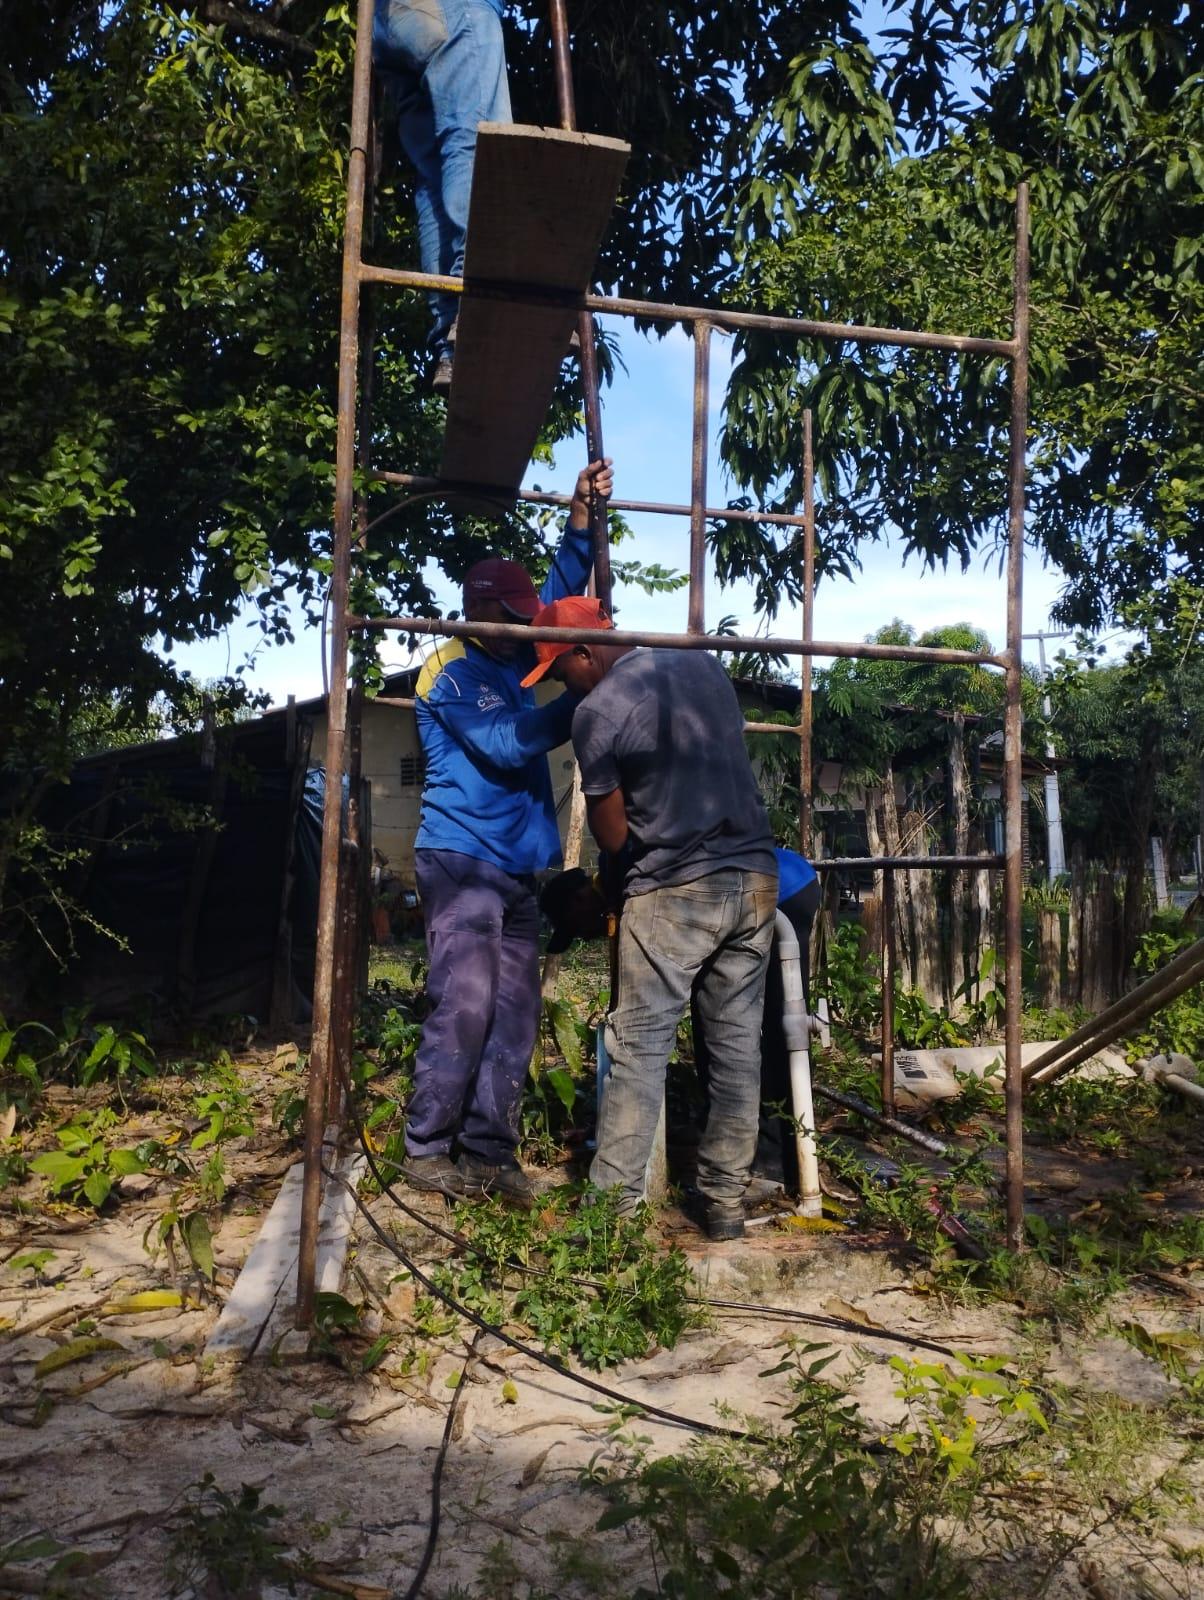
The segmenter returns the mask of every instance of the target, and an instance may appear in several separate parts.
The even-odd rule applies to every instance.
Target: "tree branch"
[[[311,43],[259,16],[248,13],[225,0],[202,0],[197,12],[201,20],[212,25],[225,25],[238,35],[248,36],[314,58],[318,52]]]

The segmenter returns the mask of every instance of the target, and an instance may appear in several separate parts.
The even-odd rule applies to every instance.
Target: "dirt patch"
[[[460,1396],[442,1481],[442,1532],[424,1595],[481,1599],[615,1596],[657,1587],[658,1558],[645,1523],[597,1529],[612,1500],[605,1480],[634,1482],[639,1463],[689,1450],[690,1429],[632,1413],[623,1419],[576,1383],[487,1336],[468,1359],[473,1329],[423,1305],[399,1262],[359,1218],[344,1293],[363,1310],[355,1339],[329,1336],[325,1354],[235,1367],[207,1359],[204,1344],[294,1153],[281,1113],[300,1081],[296,1058],[269,1048],[238,1060],[252,1130],[221,1141],[224,1194],[209,1207],[214,1264],[211,1280],[184,1257],[146,1251],[182,1177],[150,1173],[148,1182],[122,1185],[100,1214],[47,1204],[36,1179],[10,1192],[0,1232],[0,1593],[55,1593],[47,1574],[68,1552],[79,1558],[58,1592],[139,1600],[207,1592],[182,1570],[182,1537],[206,1474],[233,1501],[250,1485],[243,1535],[265,1506],[281,1510],[261,1525],[328,1592],[375,1597],[407,1591],[430,1525],[432,1477],[453,1396]],[[798,1398],[790,1369],[772,1374],[792,1343],[822,1345],[835,1359],[824,1372],[856,1405],[849,1431],[882,1456],[917,1420],[894,1357],[963,1370],[918,1341],[933,1341],[981,1362],[999,1357],[1007,1382],[1027,1386],[1050,1415],[1051,1435],[1024,1435],[1023,1417],[1006,1419],[978,1493],[962,1506],[955,1478],[933,1476],[933,1493],[959,1509],[936,1524],[949,1547],[980,1566],[976,1589],[1110,1600],[1200,1593],[1203,1481],[1198,1456],[1204,1417],[1196,1340],[1204,1339],[1204,1275],[1188,1260],[1138,1277],[1070,1317],[1034,1312],[1031,1294],[959,1295],[896,1235],[842,1224],[815,1230],[783,1217],[732,1245],[707,1246],[682,1212],[670,1206],[657,1219],[662,1241],[683,1248],[703,1293],[755,1309],[714,1308],[708,1325],[601,1376],[635,1408],[650,1404],[715,1427],[789,1430]],[[1072,1144],[1030,1150],[1035,1198],[1066,1220],[1099,1199],[1135,1191],[1150,1163]],[[121,1122],[122,1143],[149,1137],[185,1150],[207,1126],[194,1078],[160,1080]],[[426,1267],[447,1257],[447,1246],[381,1196],[369,1203],[377,1221]],[[1184,1215],[1199,1166],[1192,1152],[1162,1174],[1168,1214]],[[74,1340],[112,1340],[56,1367]],[[418,1215],[447,1224],[441,1201],[417,1201]],[[1016,1472],[1005,1472],[1009,1438],[1025,1436]],[[284,1579],[261,1578],[252,1593],[285,1594]],[[995,1426],[989,1405],[970,1403],[984,1430]],[[366,1353],[382,1338],[383,1354],[365,1371]],[[77,1107],[67,1096],[55,1106],[59,1121]],[[749,1452],[736,1444],[725,1472]],[[135,1299],[177,1294],[178,1304]]]

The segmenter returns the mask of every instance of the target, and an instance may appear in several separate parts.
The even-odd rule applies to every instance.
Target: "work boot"
[[[457,1162],[458,1174],[463,1185],[463,1193],[468,1196],[488,1198],[496,1197],[520,1209],[532,1209],[535,1199],[535,1190],[531,1180],[515,1159],[497,1163],[490,1163],[480,1156],[468,1151],[462,1151]]]
[[[783,1178],[754,1172],[750,1177],[743,1194],[743,1205],[754,1208],[769,1201],[784,1198],[785,1184]]]
[[[432,370],[430,378],[430,388],[435,394],[448,397],[452,385],[453,365],[452,353],[446,350],[438,358]]]
[[[420,1191],[438,1193],[458,1198],[466,1194],[464,1177],[447,1154],[440,1153],[428,1156],[406,1156],[398,1168],[399,1175],[408,1186]]]
[[[707,1238],[716,1242],[743,1238],[745,1230],[745,1215],[741,1201],[726,1202],[699,1195],[693,1208],[694,1214]]]

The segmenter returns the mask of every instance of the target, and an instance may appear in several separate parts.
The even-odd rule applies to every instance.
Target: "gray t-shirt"
[[[710,653],[668,649],[638,649],[620,658],[574,713],[572,735],[586,796],[622,790],[634,854],[626,885],[628,895],[689,882],[729,866],[776,876],[777,866],[767,816],[746,751],[742,716],[731,681]]]

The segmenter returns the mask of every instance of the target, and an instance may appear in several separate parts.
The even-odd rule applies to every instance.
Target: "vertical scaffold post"
[[[693,436],[692,450],[688,632],[701,633],[705,631],[706,517],[708,420],[709,416],[709,380],[711,323],[698,319],[693,328],[694,348]]]
[[[889,1116],[894,1116],[896,1112],[894,1053],[895,884],[893,867],[887,866],[882,869],[881,924],[882,949],[881,970],[881,1096],[884,1112]],[[867,803],[873,802],[867,796]]]
[[[812,740],[813,718],[812,691],[812,662],[809,655],[804,655],[801,663],[800,739],[799,762],[799,833],[801,854],[810,861],[814,850],[813,804],[813,761]],[[803,643],[808,644],[813,640],[815,572],[815,531],[813,421],[811,409],[806,408],[803,415],[803,456],[804,562],[802,624]]]
[[[587,451],[590,461],[600,459],[604,453],[597,356],[592,313],[583,310],[577,320]],[[560,127],[567,131],[576,131],[576,118],[567,15],[564,0],[550,0],[550,15]],[[594,573],[594,590],[608,613],[613,609],[612,583],[609,545],[607,501],[596,493],[591,496],[590,512]]]
[[[345,942],[338,938],[343,776],[346,764],[348,660],[348,587],[354,511],[354,473],[361,257],[370,100],[373,0],[359,0],[343,261],[338,382],[338,413],[331,588],[331,669],[325,754],[326,781],[321,854],[311,1048],[305,1119],[304,1165],[295,1320],[298,1327],[307,1327],[313,1318],[318,1217],[321,1197],[321,1160],[332,1043],[332,1000],[337,985],[351,981],[351,972],[337,970],[336,958]]]
[[[1012,382],[1010,428],[1007,582],[1007,647],[1005,733],[1005,863],[1004,867],[1006,1136],[1006,1231],[1009,1248],[1022,1250],[1025,1236],[1022,1104],[1021,1019],[1022,788],[1021,705],[1022,675],[1022,578],[1024,539],[1026,451],[1029,366],[1029,200],[1027,183],[1019,183],[1016,198]]]

